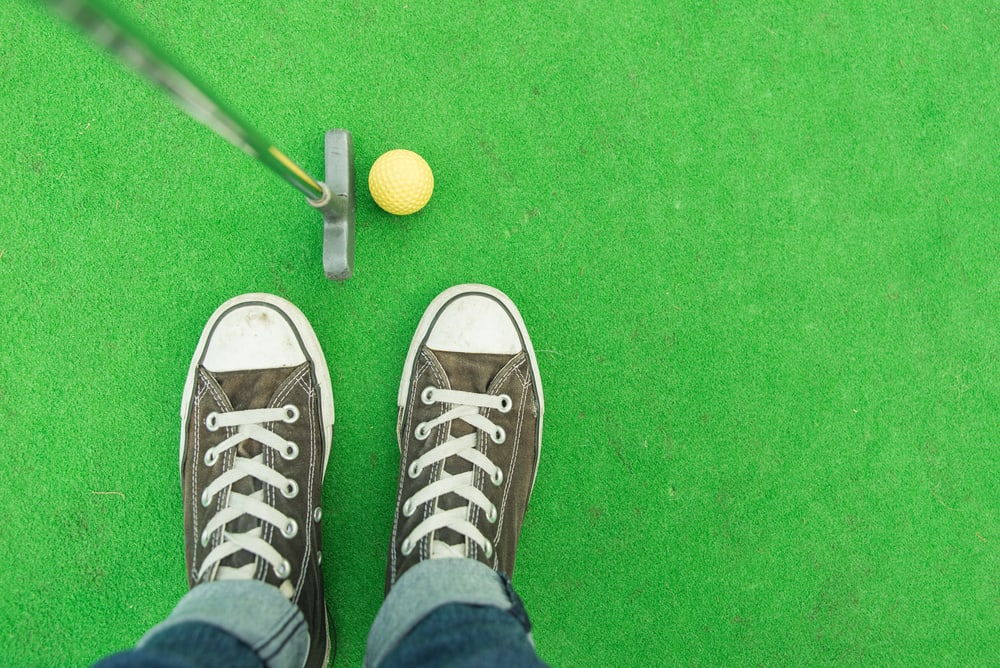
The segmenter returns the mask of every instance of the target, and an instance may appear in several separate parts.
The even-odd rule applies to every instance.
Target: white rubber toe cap
[[[242,303],[232,304],[230,309],[223,312],[216,322],[205,349],[202,365],[212,372],[219,372],[299,366],[306,361],[303,345],[286,315],[268,303],[248,301]]]
[[[477,294],[462,296],[448,304],[439,314],[425,344],[433,350],[469,353],[506,354],[512,355],[521,351],[523,346],[511,314],[494,298]]]

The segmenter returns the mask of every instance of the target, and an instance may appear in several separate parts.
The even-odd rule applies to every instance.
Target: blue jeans
[[[426,560],[410,569],[392,588],[376,617],[369,635],[365,664],[368,668],[387,668],[397,666],[545,666],[535,652],[525,608],[507,579],[476,561],[461,559]],[[185,596],[168,618],[142,638],[135,649],[108,657],[94,668],[219,668],[223,666],[263,668],[301,668],[309,649],[309,633],[302,613],[275,588],[256,581],[229,581],[200,584]]]

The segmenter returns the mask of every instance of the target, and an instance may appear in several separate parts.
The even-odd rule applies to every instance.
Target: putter
[[[355,194],[353,143],[348,130],[334,129],[326,133],[324,145],[325,181],[319,181],[313,178],[224,104],[211,96],[126,18],[105,5],[102,0],[42,0],[69,21],[75,23],[94,40],[168,93],[183,110],[238,148],[265,165],[305,195],[307,202],[322,213],[324,223],[323,260],[325,274],[330,280],[341,281],[351,278],[354,269],[355,225]]]

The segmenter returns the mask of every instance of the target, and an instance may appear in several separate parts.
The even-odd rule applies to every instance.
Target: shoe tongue
[[[447,376],[452,390],[484,394],[488,392],[496,376],[515,356],[502,354],[462,353],[443,351],[431,351]],[[450,475],[456,475],[473,470],[473,464],[459,457],[451,457],[444,463],[445,469]],[[438,509],[443,510],[468,506],[470,502],[456,494],[447,494],[437,498]],[[447,528],[436,531],[435,539],[451,545],[463,544],[466,536]],[[450,422],[450,433],[452,438],[457,438],[473,433],[476,429],[461,419]]]
[[[450,389],[481,394],[486,394],[498,372],[506,366],[514,356],[501,354],[471,353],[460,353],[444,351],[432,351],[448,377]],[[459,419],[451,423],[451,436],[458,437],[474,432],[475,428]]]
[[[237,411],[270,407],[276,388],[282,388],[284,380],[290,376],[294,369],[287,367],[265,370],[235,371],[213,373],[214,378],[229,399],[231,407]]]
[[[276,368],[278,369],[224,372],[214,374],[215,379],[230,401],[233,410],[247,410],[271,407],[276,389],[282,387],[286,378],[293,372],[293,368]],[[262,500],[264,483],[251,477],[245,477],[231,485],[232,492],[257,498]],[[262,522],[254,516],[244,514],[227,524],[226,531],[233,533],[247,533],[260,526]],[[266,448],[260,443],[250,438],[238,445],[235,451],[237,457],[251,459],[262,454]],[[254,563],[257,557],[249,552],[242,550],[219,562],[220,566],[235,568]]]

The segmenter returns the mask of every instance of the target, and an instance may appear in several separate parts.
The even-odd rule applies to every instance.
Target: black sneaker
[[[321,488],[328,459],[334,416],[332,387],[323,353],[307,320],[295,306],[273,295],[249,294],[228,301],[215,312],[204,329],[188,373],[181,409],[180,467],[184,501],[187,572],[191,588],[208,581],[228,579],[256,579],[275,586],[302,611],[309,627],[311,640],[307,666],[327,666],[333,645],[326,610],[321,569]]]
[[[412,566],[426,558],[473,558],[510,577],[513,571],[518,538],[538,467],[542,428],[543,400],[536,358],[522,318],[508,297],[494,288],[464,284],[445,291],[431,303],[420,322],[406,358],[398,398],[398,436],[401,453],[400,478],[388,560],[386,591]]]

